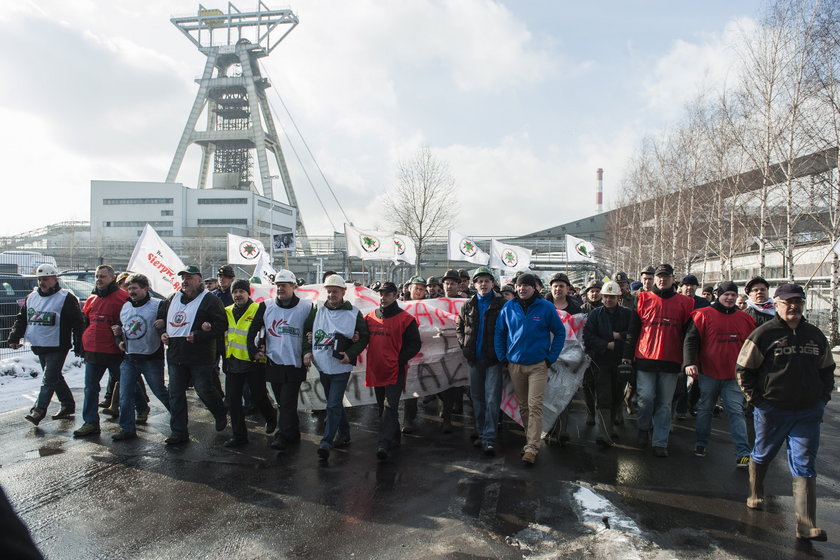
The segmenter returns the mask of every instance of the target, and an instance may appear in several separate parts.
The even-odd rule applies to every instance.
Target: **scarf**
[[[751,308],[760,313],[766,314],[772,316],[776,314],[773,297],[760,304],[754,303],[751,299],[747,299],[747,305]]]

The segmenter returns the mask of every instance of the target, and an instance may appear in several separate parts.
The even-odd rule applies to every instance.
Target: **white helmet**
[[[274,284],[281,283],[288,283],[297,284],[297,280],[295,274],[289,270],[285,269],[281,269],[274,275],[273,280]]]
[[[621,289],[617,282],[609,281],[604,284],[601,290],[601,295],[605,295],[620,296],[621,294]]]
[[[50,264],[41,264],[36,268],[35,273],[36,277],[43,277],[58,276],[58,271],[56,267]]]
[[[339,274],[334,274],[327,277],[324,282],[323,287],[338,287],[346,289],[346,285],[345,281]]]

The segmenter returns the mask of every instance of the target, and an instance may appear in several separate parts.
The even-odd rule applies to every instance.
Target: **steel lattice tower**
[[[211,156],[213,160],[213,187],[248,188],[257,191],[253,179],[253,154],[256,158],[262,195],[273,200],[274,195],[268,157],[274,157],[290,205],[297,209],[297,236],[305,241],[306,233],[265,91],[272,85],[261,75],[258,60],[269,55],[300,21],[291,10],[271,10],[260,0],[255,12],[241,12],[229,1],[227,13],[200,5],[197,16],[177,17],[170,20],[207,58],[202,77],[198,79],[199,89],[165,181],[175,182],[188,147],[197,143],[203,150],[197,188],[207,188]],[[196,130],[196,125],[206,106],[207,118],[206,130]]]

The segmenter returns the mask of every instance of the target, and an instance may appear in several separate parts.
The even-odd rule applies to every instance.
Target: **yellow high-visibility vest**
[[[249,355],[247,347],[247,333],[256,314],[259,304],[252,302],[243,315],[236,322],[233,314],[234,304],[225,308],[228,321],[228,327],[226,335],[226,357],[233,357],[243,361],[252,361]]]

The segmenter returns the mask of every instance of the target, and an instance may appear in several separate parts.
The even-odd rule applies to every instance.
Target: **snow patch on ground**
[[[23,408],[31,408],[36,400],[39,392],[43,373],[38,358],[30,350],[24,351],[0,350],[0,413]],[[71,389],[84,389],[84,361],[69,353],[63,369],[64,377]]]

